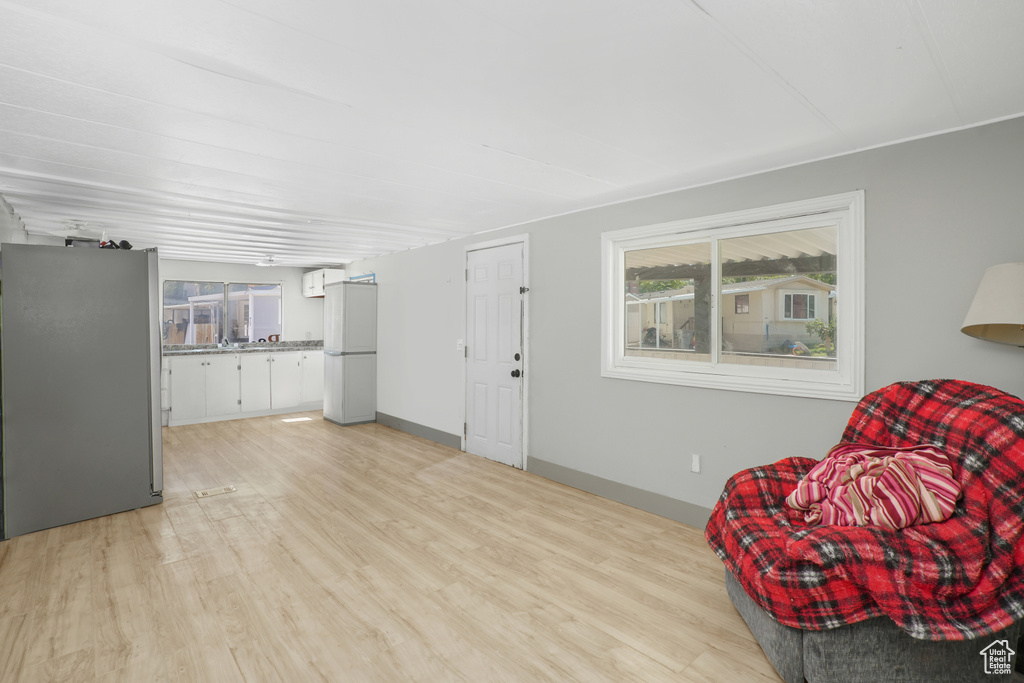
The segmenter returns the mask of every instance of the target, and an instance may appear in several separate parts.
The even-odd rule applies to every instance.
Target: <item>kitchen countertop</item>
[[[267,342],[242,343],[238,347],[228,346],[220,347],[210,344],[183,344],[165,345],[162,349],[162,356],[173,356],[199,354],[259,353],[316,350],[323,350],[323,340],[304,340],[302,341]]]

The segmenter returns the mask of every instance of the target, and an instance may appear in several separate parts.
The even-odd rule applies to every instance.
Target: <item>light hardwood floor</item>
[[[321,420],[321,413],[305,413],[313,421],[285,423],[277,416],[164,429],[165,503],[0,542],[0,681],[250,682],[363,681],[779,681],[725,593],[720,562],[703,543],[702,531],[378,425],[341,428]],[[229,485],[235,492],[199,500],[192,492]]]

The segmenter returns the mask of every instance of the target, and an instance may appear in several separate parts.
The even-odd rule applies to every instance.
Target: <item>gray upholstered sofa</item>
[[[912,638],[887,618],[880,617],[829,630],[804,630],[783,625],[777,622],[752,600],[732,574],[726,570],[726,586],[729,597],[757,640],[769,660],[786,683],[894,683],[900,682],[957,683],[1012,681],[1012,676],[985,674],[983,648],[1003,639],[1015,650],[1021,627],[1020,621],[997,634],[975,640],[953,641],[931,641]]]

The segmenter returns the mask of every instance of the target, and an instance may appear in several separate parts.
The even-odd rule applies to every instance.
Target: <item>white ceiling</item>
[[[0,0],[0,190],[32,233],[63,233],[76,224],[141,247],[157,246],[166,258],[254,262],[268,255],[288,266],[342,263],[590,207],[1024,114],[1024,2],[1014,0],[538,0]]]

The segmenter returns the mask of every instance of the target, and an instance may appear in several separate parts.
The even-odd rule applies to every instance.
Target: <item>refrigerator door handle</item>
[[[162,443],[161,390],[162,335],[160,326],[161,312],[159,306],[159,294],[160,290],[158,254],[156,248],[147,250],[147,264],[149,284],[150,366],[150,413],[151,417],[150,436],[151,461],[150,466],[151,492],[152,497],[162,496],[164,485]]]
[[[325,348],[324,353],[327,356],[339,356],[343,355],[343,352],[335,350],[326,350]]]

